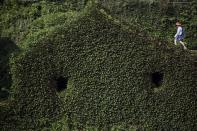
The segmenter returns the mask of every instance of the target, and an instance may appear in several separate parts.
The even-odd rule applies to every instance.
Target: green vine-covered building
[[[137,27],[133,25],[127,25],[109,15],[109,14],[98,5],[90,2],[82,12],[69,12],[57,17],[57,22],[54,16],[53,22],[58,24],[46,27],[40,28],[39,23],[35,24],[39,29],[30,31],[21,47],[21,52],[11,58],[10,63],[12,79],[12,92],[10,100],[10,107],[1,110],[0,126],[5,130],[62,130],[78,128],[83,130],[87,127],[96,127],[101,128],[122,124],[142,129],[159,130],[193,130],[197,129],[197,95],[196,90],[197,84],[196,77],[196,72],[190,52],[184,50],[180,47],[174,48],[169,47],[167,43],[163,42],[159,43],[158,40],[153,40],[149,37]],[[60,18],[66,18],[61,20]]]

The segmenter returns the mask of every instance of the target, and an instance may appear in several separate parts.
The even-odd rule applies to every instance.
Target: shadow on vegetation
[[[0,100],[2,100],[7,99],[9,95],[9,91],[11,84],[11,75],[9,73],[9,58],[13,52],[14,52],[18,50],[19,50],[19,49],[15,43],[11,40],[8,38],[0,38]]]

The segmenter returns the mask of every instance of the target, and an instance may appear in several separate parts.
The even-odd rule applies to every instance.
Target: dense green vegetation
[[[102,5],[113,14],[114,17],[119,17],[121,21],[126,21],[131,24],[138,25],[150,35],[154,37],[152,38],[158,37],[163,39],[167,39],[171,42],[173,42],[173,37],[176,31],[175,24],[176,20],[181,20],[187,32],[185,41],[187,42],[190,49],[196,49],[197,42],[196,40],[197,36],[196,29],[197,25],[196,21],[197,15],[197,3],[195,0],[191,0],[186,4],[168,4],[164,2],[158,2],[157,0],[143,1],[132,0],[112,1],[99,0]],[[17,42],[15,43],[20,43],[20,41],[23,37],[24,32],[27,30],[32,21],[44,15],[47,15],[55,13],[60,13],[65,12],[69,10],[75,10],[80,11],[84,7],[88,0],[83,0],[79,1],[75,0],[54,0],[56,1],[50,0],[44,0],[40,2],[28,2],[30,1],[22,2],[17,2],[17,0],[9,0],[3,4],[1,9],[0,26],[1,37],[2,36],[10,37]]]
[[[167,130],[192,130],[196,129],[197,116],[196,109],[196,77],[197,72],[195,68],[193,57],[189,51],[185,51],[180,47],[174,47],[172,42],[174,34],[176,30],[173,26],[177,16],[182,16],[181,20],[184,22],[188,31],[187,40],[191,40],[192,44],[188,47],[195,50],[195,33],[194,29],[197,24],[191,21],[195,18],[195,12],[196,4],[192,4],[192,10],[186,12],[187,6],[179,7],[179,10],[175,10],[174,7],[162,8],[158,3],[152,2],[151,3],[122,1],[107,3],[101,1],[101,4],[89,2],[84,10],[87,1],[76,2],[76,0],[70,1],[61,1],[55,2],[51,0],[31,3],[12,1],[3,4],[1,10],[0,25],[1,37],[9,38],[0,40],[1,48],[1,66],[0,70],[4,76],[0,78],[1,93],[4,94],[10,92],[10,98],[0,103],[0,127],[4,130],[69,130],[78,130],[82,129],[91,130],[102,129],[109,130],[113,130],[122,128],[126,129]],[[8,65],[8,57],[18,48],[20,48],[20,52],[15,53],[10,60],[10,65]],[[193,14],[194,17],[188,18],[187,14]],[[3,100],[8,96],[2,96]],[[180,14],[185,12],[185,16]],[[177,11],[172,14],[170,12]],[[161,17],[161,14],[166,15]]]
[[[128,0],[119,1],[115,2],[111,1],[109,2],[105,2],[105,0],[100,0],[107,8],[122,19],[123,19],[132,24],[137,24],[141,26],[144,30],[148,32],[148,34],[154,37],[158,37],[163,39],[167,39],[168,41],[173,42],[173,37],[176,31],[175,22],[178,20],[182,22],[184,27],[185,28],[187,33],[186,36],[186,40],[185,40],[188,44],[187,46],[191,49],[197,49],[197,42],[196,37],[197,39],[197,33],[196,31],[197,25],[196,21],[197,17],[197,1],[195,0],[191,0],[187,2],[189,3],[179,4],[174,3],[176,4],[169,3],[169,4],[165,2],[151,1],[142,2],[138,1],[134,2],[135,0],[132,1]],[[162,0],[160,1],[164,1],[166,0]]]

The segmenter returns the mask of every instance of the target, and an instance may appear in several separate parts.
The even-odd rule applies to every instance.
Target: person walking
[[[188,49],[187,48],[182,40],[184,39],[185,35],[185,31],[182,26],[182,25],[178,20],[176,23],[177,31],[174,37],[175,37],[174,43],[176,46],[178,41],[179,42],[183,45],[184,49]]]

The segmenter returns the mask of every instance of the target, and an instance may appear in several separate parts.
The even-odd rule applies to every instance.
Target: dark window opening
[[[59,77],[58,77],[54,79],[53,78],[50,82],[50,86],[55,88],[57,91],[58,92],[65,91],[63,90],[67,89],[68,80],[69,79],[61,76]]]
[[[151,78],[152,76],[152,82],[156,87],[160,87],[162,85],[163,79],[163,75],[164,77],[163,73],[157,72],[153,73],[152,72]]]

